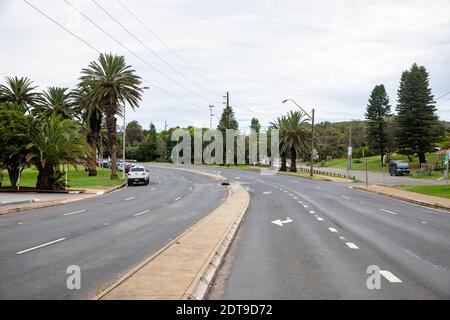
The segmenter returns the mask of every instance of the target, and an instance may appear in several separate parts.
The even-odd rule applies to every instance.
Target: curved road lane
[[[104,195],[64,205],[7,215],[0,217],[0,299],[82,299],[91,298],[136,265],[154,253],[218,206],[225,198],[227,194],[226,189],[210,178],[196,174],[156,168],[151,168],[151,183],[147,186],[133,186]],[[66,286],[67,268],[73,264],[81,268],[81,290],[68,290]]]

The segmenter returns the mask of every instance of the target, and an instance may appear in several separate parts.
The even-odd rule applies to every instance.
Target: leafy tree
[[[437,125],[438,118],[435,112],[434,100],[429,85],[429,75],[425,68],[414,63],[410,69],[403,72],[401,77],[400,84],[398,91],[398,101],[396,109],[398,114],[397,119],[398,130],[397,131],[397,142],[400,153],[408,155],[417,154],[420,164],[426,163],[425,153],[433,151],[434,145],[438,138],[437,131],[432,129]]]
[[[253,117],[251,120],[251,123],[250,128],[253,129],[258,135],[260,132],[261,126],[259,120],[257,118]]]
[[[37,104],[32,111],[32,113],[35,117],[42,118],[48,118],[52,114],[60,115],[63,118],[68,119],[72,119],[76,117],[74,94],[73,92],[70,92],[68,88],[53,87],[49,87],[41,96]]]
[[[124,56],[119,56],[111,54],[100,54],[99,60],[91,62],[88,67],[82,70],[81,83],[83,87],[89,88],[87,95],[88,104],[97,104],[102,105],[105,114],[108,131],[109,144],[112,166],[111,179],[118,179],[116,166],[117,162],[116,146],[117,148],[117,121],[116,116],[121,114],[124,105],[127,103],[134,109],[138,107],[142,96],[143,88],[141,88],[141,79],[131,67],[126,64]]]
[[[0,85],[0,104],[7,103],[13,103],[15,107],[19,109],[24,113],[29,110],[34,106],[37,101],[39,97],[39,93],[34,90],[37,88],[32,86],[33,82],[29,79],[25,77],[17,78],[19,77],[6,77],[6,85]]]
[[[282,147],[282,143],[280,139],[280,158],[281,162],[279,171],[286,172],[287,170],[287,154],[285,148]],[[270,124],[271,128],[280,130],[287,125],[287,120],[286,116],[282,116],[277,118],[275,122],[271,122]],[[280,134],[281,136],[281,131]]]
[[[379,152],[381,160],[381,164],[383,165],[383,159],[386,148],[386,119],[390,114],[389,98],[386,92],[384,85],[380,84],[375,86],[370,96],[367,107],[365,116],[368,121],[367,128],[367,134],[368,142],[371,147]]]
[[[25,115],[21,112],[4,108],[0,108],[0,167],[6,167],[12,187],[15,188],[17,184],[17,181],[21,171],[26,163],[26,152],[25,145],[29,142],[27,135],[31,118],[30,116]]]
[[[129,122],[126,128],[126,141],[127,143],[132,144],[137,141],[138,142],[142,141],[143,131],[141,126],[138,121],[133,121]]]
[[[237,120],[236,120],[234,112],[231,106],[226,106],[223,111],[217,128],[221,130],[224,134],[226,129],[231,129],[238,130],[239,125],[238,124]]]
[[[37,120],[30,130],[29,137],[30,141],[26,147],[29,151],[27,158],[38,170],[38,175],[36,187],[39,189],[51,190],[58,189],[63,185],[58,181],[62,174],[58,170],[60,165],[65,164],[71,165],[84,164],[86,163],[88,155],[92,150],[85,140],[80,134],[80,128],[78,124],[69,119],[64,119],[57,115],[53,114],[47,119]]]

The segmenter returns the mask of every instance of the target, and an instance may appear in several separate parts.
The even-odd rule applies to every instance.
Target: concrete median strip
[[[249,204],[250,197],[248,192],[239,184],[232,184],[228,187],[229,193],[227,199],[208,215],[146,260],[129,272],[114,284],[93,299],[118,300],[181,300],[199,300],[204,298],[215,275],[232,241]],[[181,169],[213,177],[218,180],[223,180],[223,177],[199,171],[186,169]],[[179,170],[174,168],[164,168]]]

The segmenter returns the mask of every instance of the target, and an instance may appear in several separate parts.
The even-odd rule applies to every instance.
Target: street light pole
[[[287,103],[285,102],[290,101],[292,102],[307,116],[311,119],[312,129],[311,153],[310,160],[310,177],[313,177],[313,170],[314,150],[314,136],[315,132],[314,128],[315,120],[315,110],[313,107],[311,115],[310,115],[298,104],[292,99],[285,99],[287,100],[283,100],[282,103]]]
[[[125,166],[126,150],[125,152],[126,144],[126,108],[126,104],[124,104],[124,108],[123,125],[123,160],[122,164],[123,170],[123,179],[125,179]]]

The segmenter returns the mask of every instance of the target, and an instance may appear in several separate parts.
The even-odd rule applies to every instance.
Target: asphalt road
[[[209,294],[209,299],[450,299],[450,213],[443,212],[352,189],[350,184],[309,180],[285,175],[264,176],[254,172],[223,168],[221,173],[231,180],[241,182],[251,193],[251,203],[244,221]],[[379,266],[380,289],[369,290],[367,286],[367,268],[372,265]],[[281,226],[271,222],[279,220],[287,222]],[[217,169],[203,169],[217,172]]]
[[[151,184],[147,186],[133,186],[104,195],[64,205],[0,216],[0,299],[86,299],[94,297],[98,290],[103,289],[116,280],[134,266],[138,264],[176,237],[219,205],[227,195],[226,189],[210,178],[192,173],[151,168]],[[66,281],[70,274],[65,273],[70,265],[80,266],[81,272],[81,290],[67,290]]]

